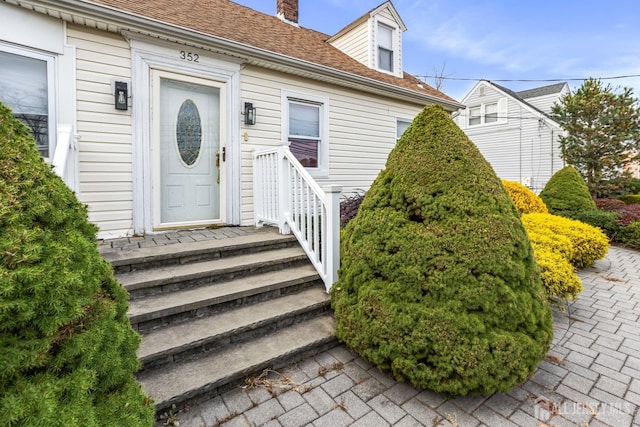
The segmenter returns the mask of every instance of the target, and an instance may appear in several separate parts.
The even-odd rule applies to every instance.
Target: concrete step
[[[292,265],[308,264],[308,259],[302,249],[298,246],[233,256],[228,258],[203,261],[186,264],[173,265],[147,270],[141,270],[116,274],[116,277],[129,293],[132,300],[145,296],[211,284],[261,272],[279,270]]]
[[[214,315],[196,319],[190,322],[169,325],[165,328],[155,330],[143,335],[142,342],[138,350],[138,356],[143,365],[143,369],[155,368],[161,365],[192,358],[212,349],[218,350],[226,345],[265,335],[276,330],[328,311],[331,299],[320,284],[293,294],[246,306]]]
[[[302,288],[311,286],[320,282],[320,278],[313,266],[307,264],[280,270],[257,274],[253,274],[231,281],[155,295],[130,301],[128,314],[132,326],[140,332],[149,331],[156,328],[191,318],[200,317],[222,311],[230,307],[271,298],[296,291]]]
[[[219,352],[208,354],[203,357],[172,365],[170,370],[162,366],[157,369],[144,370],[138,374],[138,378],[147,394],[155,401],[156,409],[159,413],[174,404],[179,407],[187,403],[196,403],[216,395],[231,384],[238,383],[248,375],[258,373],[267,368],[277,369],[337,345],[334,335],[335,323],[331,315],[326,314],[296,324],[259,338],[227,347]]]
[[[274,227],[264,227],[249,235],[239,236],[231,238],[213,239],[195,242],[153,246],[122,251],[112,251],[104,250],[102,254],[105,259],[110,262],[116,273],[148,269],[173,265],[185,264],[210,259],[221,258],[241,254],[252,253],[287,247],[298,246],[296,239],[293,235],[281,235]]]

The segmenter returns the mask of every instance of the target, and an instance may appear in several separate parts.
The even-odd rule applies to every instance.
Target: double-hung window
[[[484,123],[494,123],[498,121],[498,107],[497,103],[490,103],[492,104],[487,104],[483,107],[485,107],[484,118]]]
[[[479,107],[473,107],[469,109],[469,124],[470,126],[474,125],[478,125],[481,124],[481,110],[482,110],[481,106],[477,106]]]
[[[379,23],[377,28],[378,48],[378,69],[390,72],[394,72],[394,53],[393,34],[394,30],[390,27]]]
[[[504,113],[501,114],[502,117],[499,116],[499,110],[500,110],[498,102],[494,102],[472,107],[469,108],[469,126],[481,125],[495,123],[505,120]]]
[[[55,120],[54,114],[55,110],[52,95],[54,86],[53,65],[54,57],[14,47],[0,45],[0,101],[12,109],[14,116],[31,128],[38,150],[44,158],[51,158],[53,149]]]
[[[313,103],[290,99],[288,102],[288,108],[289,116],[288,137],[289,147],[292,153],[303,166],[310,168],[318,168],[321,162],[321,152],[320,152],[322,141],[321,134],[322,104]]]

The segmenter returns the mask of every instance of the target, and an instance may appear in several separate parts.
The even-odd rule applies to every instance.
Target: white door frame
[[[224,144],[226,140],[226,109],[222,107],[223,101],[226,97],[226,83],[213,80],[198,78],[186,75],[152,69],[152,107],[151,152],[152,212],[152,223],[153,231],[158,231],[170,229],[204,226],[226,223],[226,189],[225,185],[226,179],[226,166],[222,160],[222,153],[227,153]],[[161,223],[161,203],[162,199],[161,176],[160,126],[161,122],[161,79],[204,86],[218,89],[220,97],[219,114],[219,132],[218,153],[220,161],[218,176],[220,185],[219,190],[219,200],[215,203],[219,204],[219,218],[201,221],[185,221],[173,223]]]
[[[220,140],[220,144],[226,147],[226,160],[223,164],[226,176],[224,191],[226,195],[224,216],[227,224],[240,224],[241,199],[240,194],[241,162],[240,131],[240,67],[243,60],[238,58],[224,58],[208,51],[179,44],[148,39],[137,34],[127,34],[132,48],[132,83],[133,147],[132,151],[133,173],[133,229],[136,234],[153,233],[152,161],[151,152],[153,94],[151,82],[153,69],[218,82],[226,87],[225,99],[221,101],[221,110],[225,111],[223,127],[227,129],[225,141]],[[197,55],[197,62],[192,59]]]

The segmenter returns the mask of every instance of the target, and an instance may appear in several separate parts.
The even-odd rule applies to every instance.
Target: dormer
[[[338,32],[328,40],[329,43],[343,52],[372,69],[399,77],[403,77],[402,58],[402,33],[407,29],[391,1],[387,1],[370,11]]]

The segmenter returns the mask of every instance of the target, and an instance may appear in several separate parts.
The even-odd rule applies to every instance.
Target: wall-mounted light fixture
[[[118,110],[128,110],[128,87],[127,82],[121,81],[115,81],[115,108]]]
[[[255,125],[256,121],[256,109],[253,105],[253,103],[248,102],[244,102],[244,123],[247,125]]]

